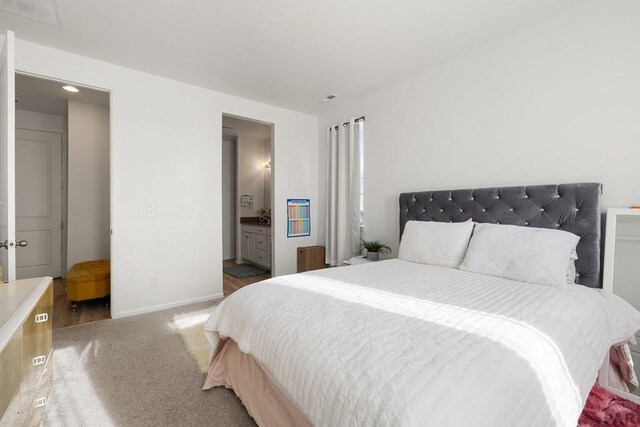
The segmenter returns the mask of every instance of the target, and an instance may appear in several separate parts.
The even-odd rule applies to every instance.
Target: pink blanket
[[[578,427],[623,426],[627,427],[636,426],[640,426],[640,406],[625,399],[619,397],[611,393],[602,387],[595,385],[589,395],[584,409],[579,419]]]

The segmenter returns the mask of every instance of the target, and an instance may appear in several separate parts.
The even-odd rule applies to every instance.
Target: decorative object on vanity
[[[325,246],[308,246],[306,247],[297,247],[297,271],[298,273],[326,268],[325,259]]]
[[[267,208],[260,208],[258,211],[258,216],[259,214],[258,220],[260,224],[267,225],[271,225],[271,209]]]
[[[557,229],[569,232],[581,237],[576,249],[578,258],[575,263],[576,267],[576,283],[597,288],[602,287],[600,277],[600,217],[599,198],[602,192],[602,183],[576,183],[572,184],[560,184],[453,190],[447,191],[426,191],[400,194],[400,237],[408,220],[462,223],[471,220],[477,223],[504,224],[531,227]]]
[[[310,236],[310,199],[287,199],[287,238],[296,237],[301,237]]]
[[[391,248],[383,243],[377,240],[368,241],[362,240],[361,242],[361,246],[366,252],[366,256],[367,260],[374,261],[378,261],[381,253],[391,253]]]

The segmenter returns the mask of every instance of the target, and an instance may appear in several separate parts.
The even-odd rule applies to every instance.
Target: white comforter
[[[616,296],[577,285],[565,288],[523,283],[456,270],[395,260],[279,277],[240,289],[220,303],[204,326],[214,349],[220,336],[235,339],[241,351],[251,354],[314,425],[321,426],[534,426],[557,425],[575,427],[585,401],[611,345],[626,341],[640,326],[640,313]]]

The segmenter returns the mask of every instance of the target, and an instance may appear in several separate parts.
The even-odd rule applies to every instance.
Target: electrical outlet
[[[151,277],[150,280],[150,286],[153,288],[157,288],[159,285],[159,281],[158,277]]]

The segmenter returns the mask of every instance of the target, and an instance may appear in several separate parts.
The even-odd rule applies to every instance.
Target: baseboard
[[[195,298],[162,304],[146,307],[138,309],[130,310],[119,313],[114,317],[112,313],[112,318],[120,318],[159,311],[163,310],[200,302],[212,301],[218,299],[223,298],[224,294],[222,293],[217,293],[201,297]]]

